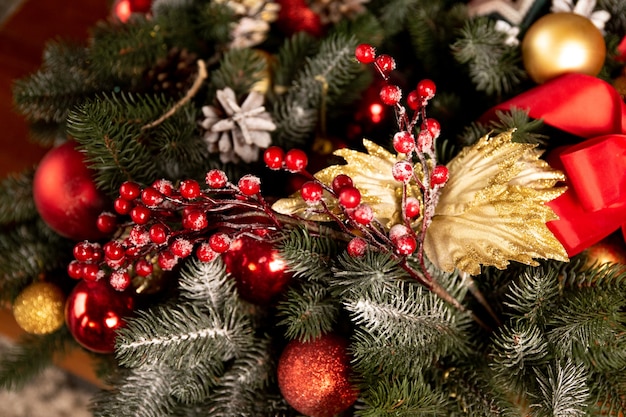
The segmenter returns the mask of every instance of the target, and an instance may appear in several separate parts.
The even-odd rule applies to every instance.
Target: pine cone
[[[197,70],[196,62],[198,58],[196,54],[190,52],[186,49],[175,48],[170,49],[167,56],[157,61],[154,67],[153,67],[146,72],[143,78],[146,84],[146,90],[158,93],[162,92],[170,96],[179,97],[184,95],[193,82],[193,77]]]
[[[370,0],[310,0],[309,8],[320,17],[322,24],[327,24],[331,23],[335,24],[346,18],[350,19],[365,11],[364,3],[368,3]]]

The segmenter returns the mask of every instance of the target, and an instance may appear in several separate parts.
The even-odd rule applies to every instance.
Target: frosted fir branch
[[[541,393],[538,403],[531,404],[531,408],[535,416],[539,417],[558,416],[579,417],[586,416],[588,406],[587,402],[590,396],[589,390],[586,383],[588,377],[587,373],[582,365],[576,364],[569,358],[564,364],[558,363],[553,367],[549,367],[546,376],[538,373],[537,378]]]
[[[181,272],[178,282],[181,292],[181,296],[191,300],[199,301],[203,304],[205,303],[215,309],[221,308],[228,297],[232,297],[235,292],[234,285],[234,281],[228,277],[225,266],[221,258],[217,258],[211,262],[201,262],[195,259],[188,263]]]

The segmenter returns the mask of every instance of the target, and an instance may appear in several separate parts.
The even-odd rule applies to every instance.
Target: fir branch
[[[626,411],[626,398],[624,394],[626,391],[626,374],[622,369],[612,372],[592,373],[589,379],[590,391],[593,399],[592,403],[597,405],[598,411],[595,415],[612,416],[618,416],[623,415]]]
[[[171,395],[181,402],[187,404],[193,404],[205,401],[211,394],[213,389],[217,383],[219,376],[224,373],[225,362],[216,357],[208,357],[199,362],[192,362],[183,367],[172,370],[172,378]]]
[[[272,67],[273,71],[275,93],[279,95],[285,93],[296,77],[296,76],[303,68],[306,63],[306,58],[317,53],[319,45],[318,41],[306,32],[302,31],[295,34],[284,42],[279,49],[276,64]]]
[[[170,394],[172,383],[171,370],[162,365],[161,364],[146,365],[130,370],[116,385],[114,389],[100,391],[92,400],[90,407],[94,417],[117,417],[122,416],[145,417],[167,416],[172,414],[176,403],[174,399]]]
[[[0,388],[4,389],[17,390],[52,364],[54,358],[61,359],[67,352],[68,342],[72,340],[70,335],[65,327],[51,334],[39,336],[31,335],[23,336],[16,345],[11,347],[7,352],[5,352],[0,360]]]
[[[390,0],[392,1],[387,1],[380,11],[380,18],[382,26],[386,31],[388,36],[394,35],[404,27],[405,23],[409,16],[413,16],[415,7],[420,3],[420,0]]]
[[[504,43],[506,34],[496,31],[493,20],[486,18],[477,18],[466,22],[458,40],[452,44],[453,54],[458,62],[469,65],[469,74],[478,91],[483,91],[490,95],[498,96],[509,93],[527,77],[520,65],[520,58],[518,50]]]
[[[361,417],[380,417],[387,416],[391,417],[448,416],[448,400],[443,394],[433,391],[427,382],[422,377],[415,379],[404,378],[391,380],[380,379],[366,386],[362,395],[362,400],[365,405],[364,409],[357,410],[355,415]]]
[[[536,417],[568,416],[575,417],[581,417],[586,415],[587,403],[590,396],[589,390],[586,384],[587,374],[583,366],[579,365],[568,359],[566,363],[558,363],[548,368],[546,375],[538,372],[537,377],[540,388],[541,394],[537,396],[538,403],[531,404],[532,415]]]
[[[221,258],[217,259],[209,263],[199,261],[195,259],[187,263],[181,272],[178,283],[181,290],[181,297],[198,302],[201,305],[209,305],[212,309],[219,310],[223,308],[225,303],[235,294],[235,281],[228,276],[224,263]]]
[[[289,272],[293,273],[295,277],[313,281],[327,281],[332,275],[330,269],[332,260],[336,255],[338,250],[336,241],[329,237],[324,236],[314,237],[304,228],[294,228],[290,230],[287,238],[281,240],[278,247],[284,260],[285,260],[288,266]]]
[[[286,326],[285,337],[290,340],[297,339],[304,342],[318,338],[319,336],[330,332],[336,322],[339,311],[339,307],[334,299],[329,296],[329,292],[326,286],[316,282],[309,282],[288,290],[286,298],[278,304],[276,316],[283,319],[277,325]]]
[[[244,348],[252,343],[252,337],[249,321],[235,299],[231,299],[220,312],[209,308],[202,310],[191,304],[181,304],[174,306],[160,306],[150,311],[140,311],[137,317],[129,320],[125,328],[121,330],[116,341],[116,356],[122,366],[135,367],[153,363],[163,363],[177,369],[184,368],[187,364],[202,361],[207,357],[216,357],[224,361],[237,357]]]
[[[374,14],[366,11],[351,19],[343,19],[335,26],[333,28],[334,33],[341,34],[348,36],[354,36],[359,42],[363,42],[375,46],[377,46],[383,43],[385,34],[381,23]]]
[[[516,317],[522,318],[533,324],[543,325],[547,319],[548,314],[547,311],[559,294],[559,284],[556,270],[544,271],[544,268],[526,268],[524,273],[520,277],[518,282],[511,285],[510,291],[508,297],[509,301],[504,303],[512,310]]]
[[[33,219],[37,216],[37,211],[34,204],[32,183],[34,175],[34,169],[29,169],[20,173],[10,175],[3,180],[0,184],[0,227]]]
[[[620,0],[598,0],[596,7],[597,10],[606,10],[612,15],[605,27],[608,32],[618,34],[622,34],[626,33],[626,3]]]
[[[211,86],[215,89],[223,89],[228,87],[234,90],[237,97],[240,97],[250,92],[255,83],[261,81],[267,72],[267,68],[268,64],[264,56],[252,49],[246,48],[240,49],[232,49],[225,53],[220,62],[220,67],[212,71],[210,77]]]

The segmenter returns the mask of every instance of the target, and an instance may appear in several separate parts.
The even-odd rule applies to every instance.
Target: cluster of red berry
[[[74,279],[98,280],[108,275],[111,286],[121,291],[127,288],[135,277],[149,277],[157,266],[164,271],[172,270],[180,260],[194,253],[199,260],[208,262],[230,249],[230,243],[240,235],[250,233],[264,234],[277,225],[270,208],[260,194],[260,179],[252,175],[244,175],[236,185],[230,182],[222,170],[210,170],[206,176],[207,189],[203,189],[197,181],[189,179],[183,181],[176,187],[168,180],[157,180],[150,186],[142,188],[138,183],[124,182],[119,189],[119,196],[114,202],[115,213],[105,212],[98,217],[97,227],[106,234],[121,230],[125,234],[102,245],[86,241],[77,243],[74,248],[74,259],[68,266],[68,274]],[[118,224],[119,216],[127,216],[131,221],[124,224]],[[295,166],[302,164],[300,158],[296,158]],[[244,213],[255,213],[253,219]]]

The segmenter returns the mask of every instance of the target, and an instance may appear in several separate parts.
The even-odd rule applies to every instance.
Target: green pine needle
[[[4,226],[22,222],[33,219],[37,216],[37,211],[34,204],[32,183],[34,175],[34,170],[30,169],[25,171],[8,176],[0,184],[0,226]]]

